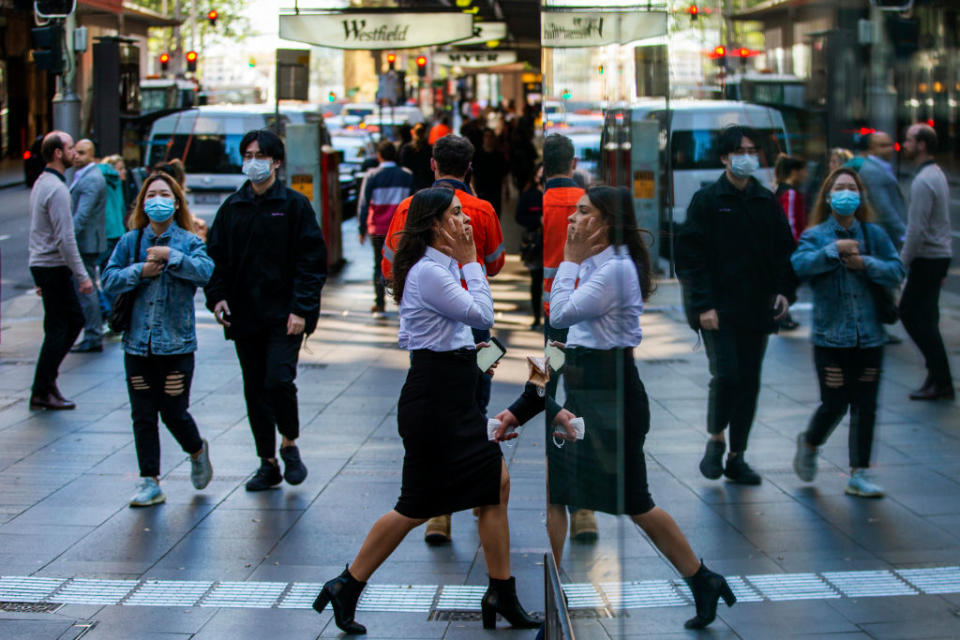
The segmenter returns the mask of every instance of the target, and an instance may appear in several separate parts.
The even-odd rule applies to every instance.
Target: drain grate
[[[960,567],[956,566],[949,567],[900,570],[895,571],[899,576],[924,592],[930,594],[960,593]]]
[[[917,595],[917,591],[889,571],[882,570],[878,571],[827,572],[821,574],[824,578],[844,595],[848,597],[871,597]]]
[[[480,621],[482,618],[480,611],[448,610],[434,610],[428,618],[429,621],[456,622],[469,622]]]
[[[0,611],[15,613],[54,613],[60,609],[64,605],[60,603],[30,602],[16,601],[18,602],[0,601]]]
[[[784,574],[750,575],[745,577],[754,587],[772,601],[813,599],[832,599],[842,597],[835,590],[816,574],[812,573],[799,573],[795,574]]]

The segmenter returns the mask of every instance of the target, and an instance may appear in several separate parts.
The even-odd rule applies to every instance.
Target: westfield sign
[[[475,32],[472,15],[459,12],[390,13],[382,12],[339,12],[305,13],[292,14],[280,14],[280,38],[331,48],[367,50],[413,48],[453,43],[475,37]]]

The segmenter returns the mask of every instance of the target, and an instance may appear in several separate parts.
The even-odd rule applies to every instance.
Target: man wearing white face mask
[[[712,480],[724,475],[737,484],[760,484],[761,478],[743,459],[756,408],[762,363],[769,334],[777,331],[777,321],[785,315],[791,301],[795,299],[796,279],[789,261],[795,242],[778,200],[751,175],[759,168],[759,137],[745,127],[733,126],[722,131],[716,144],[725,170],[717,181],[695,193],[688,210],[687,219],[677,233],[677,272],[683,286],[685,309],[690,327],[702,334],[711,373],[706,427],[710,435],[700,466],[701,474]],[[725,466],[722,459],[726,446],[724,431],[730,427],[730,447]]]
[[[208,306],[235,345],[242,371],[248,416],[261,465],[246,487],[249,492],[273,488],[284,480],[293,485],[301,484],[308,474],[295,443],[300,431],[295,380],[299,349],[304,337],[315,329],[319,315],[320,293],[326,278],[327,260],[325,243],[311,203],[303,195],[282,185],[276,173],[284,158],[283,142],[267,129],[248,132],[241,141],[244,174],[250,179],[221,205],[208,235],[208,252],[216,267],[205,292]],[[282,476],[277,459],[276,431],[283,436],[279,453],[285,464]]]

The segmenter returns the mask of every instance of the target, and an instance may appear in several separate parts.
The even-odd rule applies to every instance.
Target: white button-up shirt
[[[475,347],[471,328],[490,329],[494,322],[493,303],[489,287],[480,264],[475,261],[462,267],[462,275],[467,284],[467,291],[461,285],[461,272],[455,259],[432,247],[427,247],[425,254],[407,273],[401,302],[399,306],[400,324],[398,340],[400,347],[410,350],[426,349],[439,352]]]
[[[643,337],[639,319],[643,311],[643,298],[636,267],[625,246],[616,247],[612,245],[601,252],[583,261],[581,265],[565,261],[560,264],[554,281],[550,298],[550,325],[559,328],[569,328],[567,345],[599,349],[637,346]]]

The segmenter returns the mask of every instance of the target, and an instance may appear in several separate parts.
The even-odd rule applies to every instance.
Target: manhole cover
[[[0,611],[16,613],[54,613],[64,606],[62,603],[30,602],[20,602],[0,601]]]

